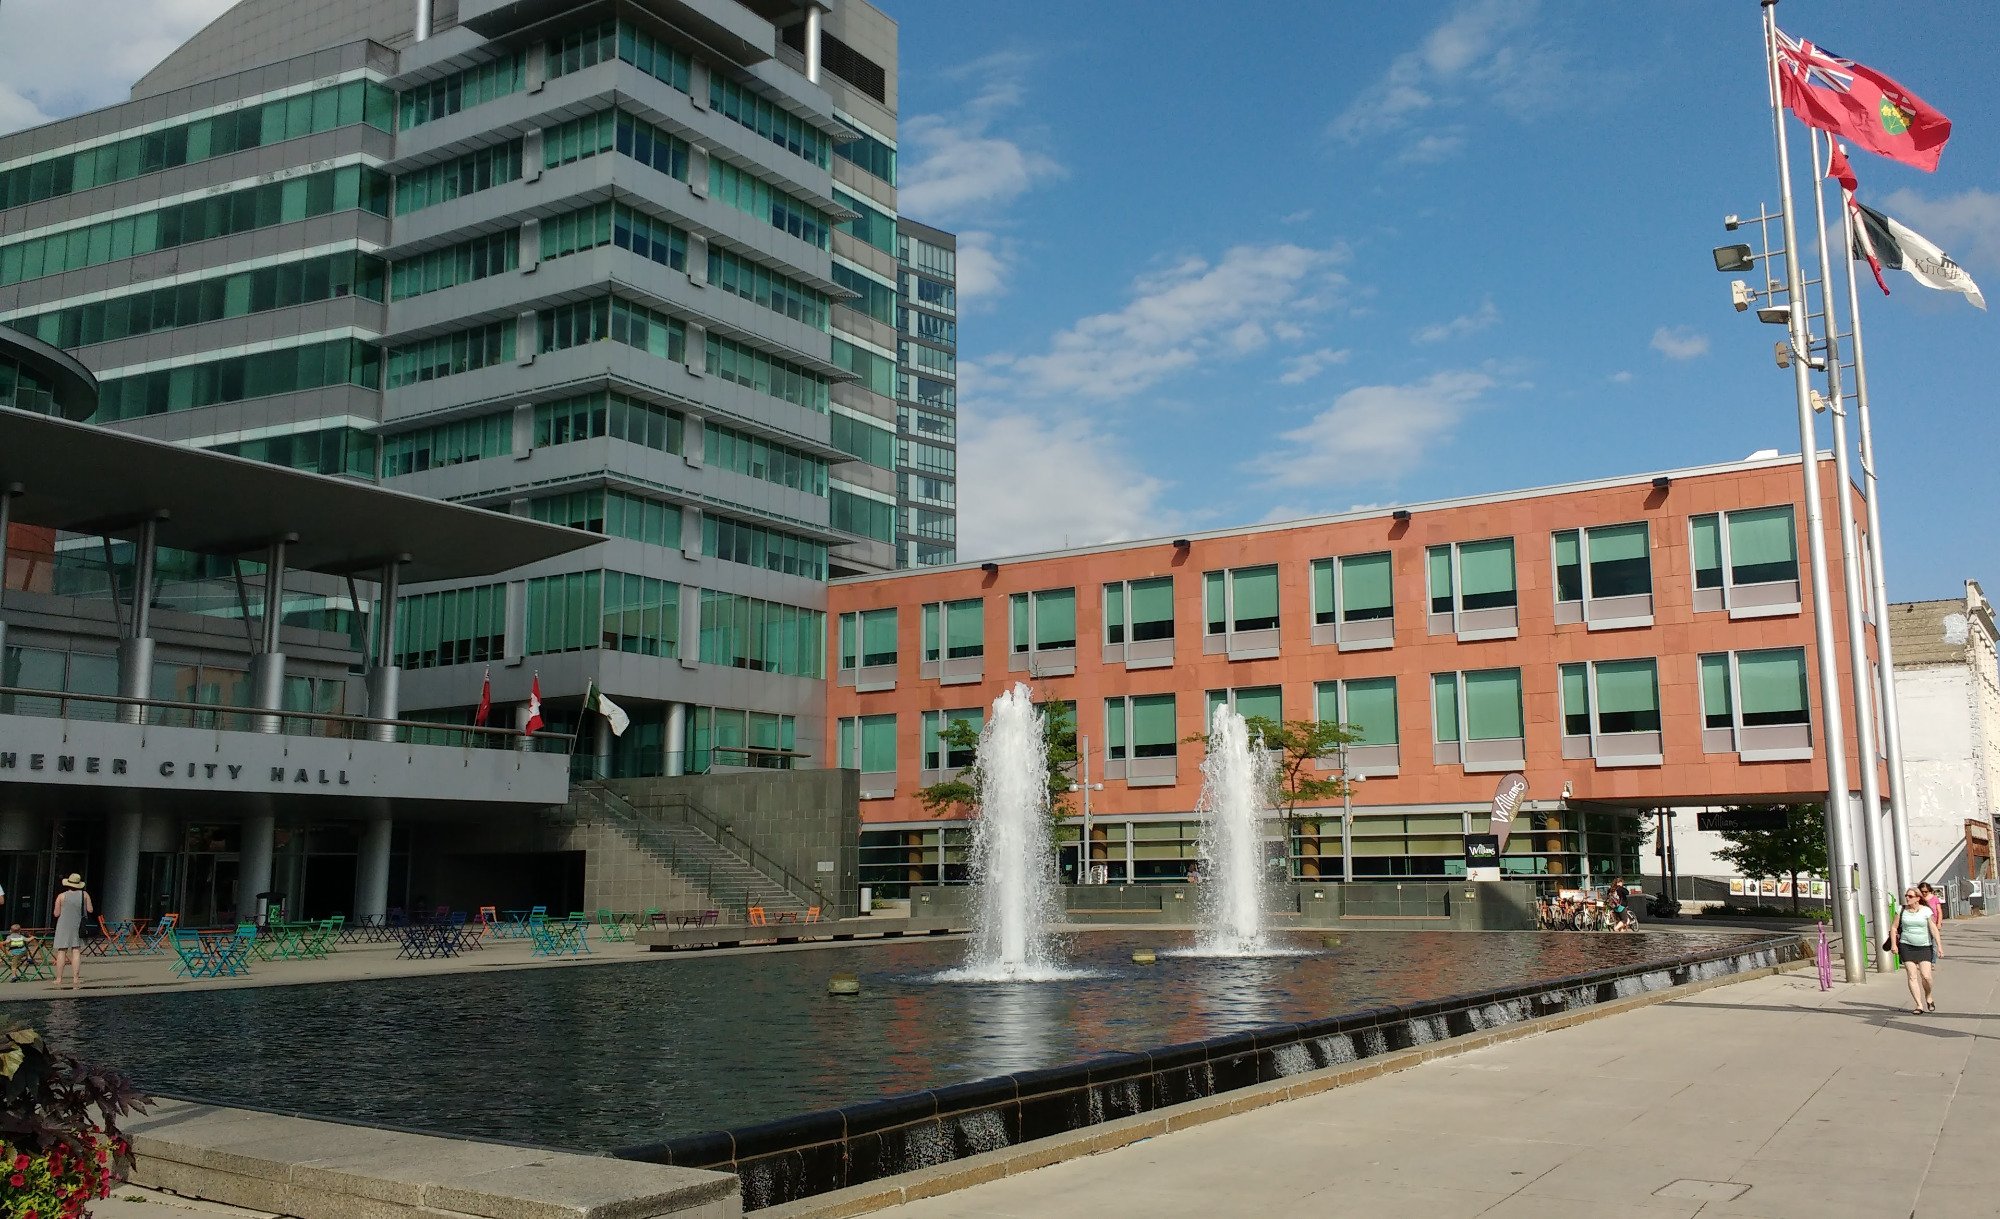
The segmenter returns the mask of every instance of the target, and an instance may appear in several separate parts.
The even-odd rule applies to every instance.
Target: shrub
[[[76,1219],[87,1214],[89,1202],[106,1197],[113,1182],[123,1179],[129,1145],[117,1126],[119,1118],[144,1110],[147,1103],[125,1076],[81,1063],[74,1057],[51,1050],[34,1030],[10,1026],[0,1032],[0,1187],[0,1219]]]

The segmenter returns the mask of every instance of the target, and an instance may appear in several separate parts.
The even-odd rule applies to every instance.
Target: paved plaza
[[[1913,1017],[1900,974],[1822,993],[1811,969],[1712,989],[1681,999],[1428,1063],[1410,1070],[882,1212],[898,1219],[1147,1215],[1149,1219],[1294,1214],[1509,1219],[1720,1219],[1725,1216],[1764,1219],[1973,1219],[2000,1215],[2000,1174],[1992,1157],[2000,1110],[2000,919],[1950,923],[1935,1015]]]

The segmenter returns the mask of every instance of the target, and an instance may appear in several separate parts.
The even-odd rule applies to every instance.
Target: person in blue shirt
[[[1890,950],[1901,957],[1913,1003],[1913,1015],[1936,1011],[1934,992],[1934,963],[1941,946],[1941,922],[1918,889],[1912,888],[1903,893],[1903,905],[1890,930]]]

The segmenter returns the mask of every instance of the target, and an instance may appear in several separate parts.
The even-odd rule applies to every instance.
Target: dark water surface
[[[831,950],[704,956],[555,970],[464,972],[438,977],[208,991],[57,1002],[0,1002],[0,1015],[39,1027],[58,1047],[127,1072],[154,1091],[215,1101],[593,1151],[724,1128],[1091,1057],[1189,1042],[1237,1031],[1679,957],[1763,938],[1745,933],[1360,933],[1310,955],[1245,960],[1162,958],[1152,967],[1131,964],[1133,949],[1186,946],[1188,934],[1103,932],[1075,937],[1068,956],[1095,976],[1056,984],[943,984],[932,976],[960,964],[967,945],[949,940],[903,941]],[[829,998],[826,978],[843,970],[861,977],[859,998]],[[1297,945],[1318,948],[1319,935],[1300,935]]]

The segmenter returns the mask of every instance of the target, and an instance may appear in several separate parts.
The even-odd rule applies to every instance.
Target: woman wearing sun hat
[[[56,897],[54,908],[55,918],[54,950],[55,954],[55,983],[60,989],[66,961],[69,967],[72,990],[79,989],[82,951],[82,932],[85,918],[95,914],[94,905],[79,874],[71,873],[62,882],[63,892]]]

